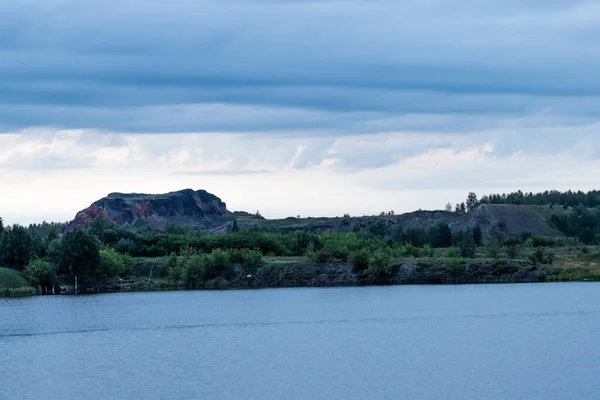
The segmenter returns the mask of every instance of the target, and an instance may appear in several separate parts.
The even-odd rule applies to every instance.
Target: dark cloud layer
[[[5,131],[37,126],[54,126],[58,128],[86,128],[124,132],[262,132],[324,130],[331,134],[364,133],[413,129],[423,130],[468,131],[481,125],[498,126],[504,119],[546,112],[580,121],[599,117],[600,77],[600,49],[596,44],[600,36],[600,7],[594,3],[579,1],[403,1],[313,1],[215,0],[159,2],[103,0],[23,0],[0,6],[0,129]],[[438,125],[440,118],[458,122]],[[421,115],[415,127],[409,121]]]

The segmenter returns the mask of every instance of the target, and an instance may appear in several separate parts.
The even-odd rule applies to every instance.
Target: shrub
[[[499,244],[495,241],[494,241],[490,243],[487,249],[489,257],[494,259],[498,259],[500,250]]]
[[[421,250],[421,256],[424,257],[433,257],[434,253],[433,249],[428,245],[424,245],[422,249]]]
[[[417,247],[409,243],[405,245],[404,244],[403,251],[404,255],[408,257],[415,257],[417,258],[421,256],[421,250]]]
[[[314,253],[314,258],[317,263],[325,263],[329,262],[332,258],[332,254],[326,249],[321,249]]]
[[[119,241],[115,244],[114,248],[116,251],[122,254],[132,254],[132,255],[136,254],[138,250],[137,246],[133,240],[129,239],[122,238],[118,240]]]
[[[530,262],[534,265],[541,264],[553,264],[554,260],[554,252],[549,251],[542,247],[537,247],[534,251],[529,257]]]
[[[349,257],[349,262],[352,267],[352,272],[357,273],[361,272],[365,270],[369,267],[369,254],[366,250],[362,250],[355,252],[351,253]]]
[[[349,255],[349,251],[347,247],[340,245],[338,245],[331,248],[330,252],[333,259],[336,259],[344,262],[348,260]]]
[[[50,263],[41,259],[36,259],[28,264],[25,268],[23,272],[23,276],[27,279],[32,286],[37,287],[41,287],[44,294],[52,290],[53,282],[53,271],[52,267]]]
[[[205,281],[206,277],[207,255],[196,255],[189,258],[185,261],[185,269],[182,274],[184,278],[186,285],[190,288],[195,288]],[[173,279],[177,278],[177,269],[173,269]]]
[[[230,275],[232,271],[231,264],[231,258],[229,252],[219,249],[215,249],[208,255],[204,257],[205,261],[205,278],[206,280],[215,278],[220,276],[222,277],[226,277]]]
[[[453,247],[451,248],[450,248],[446,251],[445,256],[449,258],[458,258],[459,255],[457,249]]]
[[[106,249],[101,249],[99,252],[100,256],[99,273],[98,272],[99,277],[111,277],[120,276],[124,274],[126,268],[124,256],[112,249],[108,248]]]
[[[377,251],[369,261],[369,266],[366,271],[366,275],[371,283],[385,283],[392,273],[392,263],[388,255],[381,251]]]
[[[506,252],[507,252],[507,256],[511,259],[514,259],[518,257],[520,252],[520,248],[518,244],[512,244],[508,246]]]
[[[245,270],[253,272],[257,270],[258,268],[262,266],[263,262],[262,255],[259,250],[253,250],[245,249],[242,253],[242,260]]]
[[[474,258],[476,253],[476,244],[474,238],[470,235],[465,235],[462,239],[459,244],[460,254],[461,252],[461,257],[470,258]]]
[[[174,283],[178,283],[183,279],[184,275],[184,270],[179,263],[177,263],[173,266],[172,266],[168,269],[168,273],[169,279],[173,281]]]

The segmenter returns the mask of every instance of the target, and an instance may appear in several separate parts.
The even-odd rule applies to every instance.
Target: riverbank
[[[325,262],[317,262],[314,257],[263,257],[260,265],[250,269],[242,263],[234,263],[227,272],[211,279],[192,279],[190,272],[184,270],[176,275],[174,266],[186,264],[186,256],[133,258],[122,276],[98,281],[96,285],[86,292],[93,293],[140,291],[160,291],[194,289],[251,289],[289,287],[319,287],[387,285],[450,284],[520,283],[575,281],[600,281],[600,247],[571,247],[521,249],[518,257],[508,258],[508,252],[498,252],[492,248],[479,248],[473,258],[460,258],[449,249],[432,249],[428,257],[404,257],[388,260],[390,264],[373,276],[371,269],[358,269],[348,261],[336,260]],[[4,268],[0,274],[0,296],[16,296],[31,295],[37,293],[18,272]],[[74,293],[74,288],[65,281],[59,283],[63,294]]]
[[[269,288],[392,285],[447,284],[523,283],[585,281],[600,281],[600,277],[595,268],[576,267],[572,265],[565,268],[558,265],[532,265],[523,261],[482,259],[476,260],[452,258],[418,258],[394,262],[389,275],[382,278],[375,283],[361,272],[354,272],[350,265],[343,263],[318,263],[298,258],[267,258],[264,265],[249,273],[240,265],[236,265],[231,279],[218,278],[196,283],[191,287],[183,280],[175,281],[169,277],[161,259],[150,259],[138,260],[135,267],[137,275],[122,279],[107,281],[98,287],[97,292],[182,290],[187,289],[254,289]],[[64,292],[73,291],[67,285]]]

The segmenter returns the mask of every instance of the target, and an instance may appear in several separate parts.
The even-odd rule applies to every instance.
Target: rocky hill
[[[86,227],[98,214],[103,213],[112,220],[121,225],[128,224],[137,229],[149,228],[163,230],[169,225],[207,230],[212,233],[227,233],[235,217],[240,230],[259,229],[280,232],[309,231],[314,233],[359,231],[364,232],[376,232],[389,236],[399,229],[428,229],[439,224],[446,224],[453,230],[463,230],[479,226],[486,238],[519,235],[526,232],[539,235],[559,237],[563,235],[549,223],[552,214],[568,212],[561,207],[526,205],[483,204],[466,214],[443,211],[418,211],[397,215],[353,217],[307,218],[263,219],[245,212],[230,212],[223,201],[216,196],[203,190],[187,189],[164,194],[133,194],[113,193],[95,202],[87,208],[79,212],[67,226],[65,232],[78,227]]]
[[[179,191],[162,194],[135,194],[113,193],[93,203],[87,208],[77,213],[74,219],[66,226],[65,232],[80,227],[86,227],[98,215],[103,213],[110,219],[120,225],[128,224],[138,229],[151,228],[162,230],[171,225],[200,228],[208,228],[223,224],[231,219],[232,213],[226,209],[226,205],[220,198],[203,190],[194,191],[191,188]]]
[[[560,237],[564,235],[550,224],[550,219],[553,214],[559,214],[568,212],[561,207],[557,207],[537,205],[482,204],[470,212],[464,215],[456,222],[450,224],[451,229],[463,229],[478,226],[480,227],[485,237],[514,236],[524,233],[530,233],[543,236]]]
[[[565,236],[550,224],[550,217],[554,214],[558,214],[566,212],[563,208],[559,207],[528,205],[524,206],[514,205],[499,205],[483,204],[470,212],[464,214],[442,211],[418,211],[397,215],[353,217],[321,218],[290,218],[275,220],[256,220],[252,218],[238,218],[238,225],[243,230],[255,227],[280,232],[309,231],[314,233],[359,231],[364,232],[377,231],[389,236],[396,230],[421,229],[428,229],[440,224],[447,224],[453,231],[471,229],[476,226],[480,227],[485,238],[496,238],[502,236],[516,236],[526,233],[547,236],[558,237]],[[224,233],[227,229],[228,224],[214,228],[214,233]]]

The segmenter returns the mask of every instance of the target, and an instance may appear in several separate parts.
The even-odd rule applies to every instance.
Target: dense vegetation
[[[563,192],[554,190],[537,193],[524,193],[520,190],[516,192],[505,194],[492,194],[482,196],[480,200],[474,199],[476,204],[502,204],[525,205],[555,205],[569,207],[573,207],[582,206],[590,208],[600,207],[600,190],[593,190],[588,192],[578,191],[574,192],[570,191]],[[472,199],[473,193],[468,196]]]
[[[542,193],[524,193],[520,191],[514,193],[486,195],[478,200],[476,194],[472,192],[468,195],[466,202],[457,206],[457,210],[471,210],[481,204],[539,205],[550,206],[560,206],[569,212],[556,212],[550,219],[551,224],[566,236],[576,238],[584,244],[600,244],[600,191],[595,190],[587,192],[578,191],[574,192],[546,191]]]
[[[65,224],[45,223],[24,227],[17,224],[5,227],[0,217],[0,266],[17,272],[9,276],[5,268],[3,273],[6,281],[18,279],[35,287],[42,293],[57,293],[60,287],[67,285],[77,292],[93,292],[113,281],[147,274],[147,286],[153,278],[168,280],[175,287],[224,287],[241,276],[250,277],[265,265],[265,258],[284,258],[321,265],[336,263],[350,266],[361,283],[388,283],[393,273],[393,266],[398,260],[419,259],[420,265],[439,265],[440,261],[433,262],[425,260],[465,260],[479,258],[518,260],[530,266],[554,265],[557,247],[600,244],[600,210],[597,206],[598,192],[563,192],[552,191],[536,194],[516,193],[484,196],[480,201],[475,193],[470,193],[465,203],[457,205],[458,212],[471,210],[483,203],[561,205],[549,222],[571,239],[554,239],[527,234],[485,241],[479,227],[465,231],[451,230],[447,224],[439,224],[428,229],[389,229],[384,220],[373,223],[366,230],[356,229],[348,233],[314,233],[302,231],[287,233],[263,230],[256,226],[249,230],[241,230],[234,219],[226,234],[213,234],[172,226],[163,232],[151,230],[137,231],[129,226],[119,226],[101,215],[92,221],[87,229],[78,229],[59,235]],[[446,272],[453,275],[465,261],[442,261]],[[150,270],[140,268],[140,264],[150,265]]]

